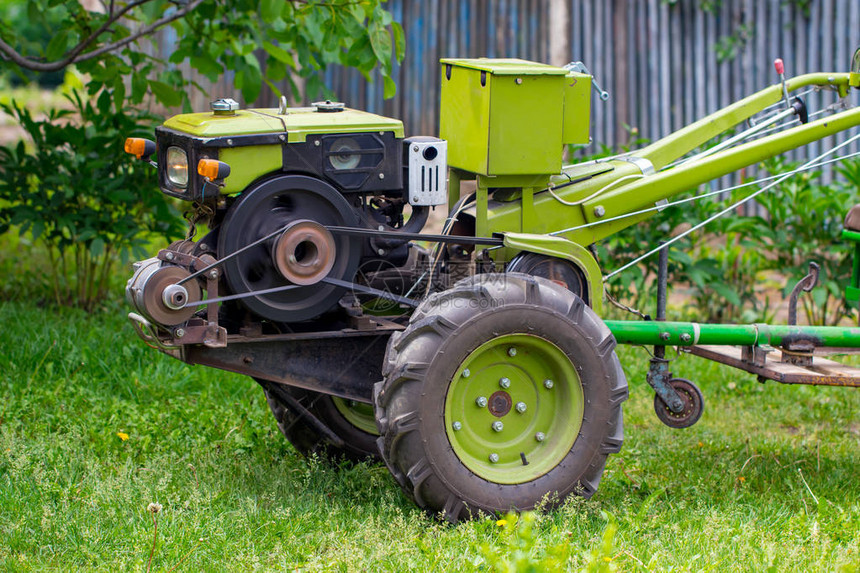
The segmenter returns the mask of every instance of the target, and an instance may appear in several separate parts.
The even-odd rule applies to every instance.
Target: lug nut
[[[467,367],[462,373],[462,377],[467,378],[470,376],[470,371]]]
[[[501,432],[504,428],[504,424],[500,421],[496,421],[492,423],[492,429],[497,432]]]
[[[489,456],[489,461],[492,463],[496,463],[499,461],[499,457],[498,454],[494,453],[491,453]]]
[[[510,380],[506,377],[504,377],[500,379],[499,384],[502,388],[506,389],[510,387]]]
[[[546,379],[544,382],[544,387],[547,389],[552,389],[554,385],[553,381],[550,379]]]
[[[540,442],[544,441],[545,437],[546,437],[544,433],[543,432],[539,432],[535,434],[535,437],[536,441]]]
[[[487,398],[482,396],[481,396],[476,399],[476,403],[479,407],[483,408],[487,406],[488,402]]]
[[[518,402],[515,407],[517,412],[521,413],[525,413],[527,409],[527,405],[523,402]]]
[[[453,430],[457,431],[461,430],[462,426],[461,422],[457,421],[454,421],[452,425]]]
[[[516,356],[517,352],[516,348],[514,347],[510,347],[507,352],[510,357],[512,357]]]

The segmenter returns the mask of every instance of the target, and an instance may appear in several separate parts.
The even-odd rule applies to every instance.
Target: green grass
[[[599,491],[591,501],[571,500],[557,511],[535,514],[532,537],[489,518],[451,527],[426,516],[404,498],[383,466],[368,464],[337,468],[301,458],[278,432],[258,386],[246,378],[177,362],[143,346],[125,322],[123,308],[91,316],[72,310],[41,309],[27,302],[0,303],[0,561],[6,570],[80,569],[145,571],[153,540],[153,517],[146,506],[161,503],[152,570],[405,570],[428,571],[484,569],[500,558],[560,554],[568,569],[616,567],[620,570],[858,570],[860,552],[860,394],[852,389],[760,385],[750,376],[686,356],[674,364],[675,372],[700,383],[708,403],[700,424],[679,432],[661,426],[652,411],[652,393],[643,380],[648,356],[636,349],[621,349],[632,391],[625,409],[626,442],[622,453],[611,458]]]

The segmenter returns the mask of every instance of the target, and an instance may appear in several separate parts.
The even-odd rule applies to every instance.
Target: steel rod
[[[821,347],[833,347],[860,348],[860,327],[836,327],[754,324],[742,325],[683,322],[627,321],[605,321],[619,344],[688,346],[699,345],[755,346],[768,345],[777,347],[789,342],[801,340],[808,340]]]

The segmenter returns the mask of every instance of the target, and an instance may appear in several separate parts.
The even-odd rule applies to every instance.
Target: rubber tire
[[[588,498],[596,492],[608,454],[619,452],[623,442],[622,403],[628,396],[627,382],[614,349],[617,343],[606,325],[579,297],[551,281],[518,273],[499,275],[481,275],[462,280],[449,290],[430,297],[416,309],[406,330],[391,335],[383,369],[384,380],[374,386],[374,398],[377,421],[381,435],[378,441],[381,455],[401,488],[417,505],[452,522],[477,516],[479,511],[491,514],[513,510],[530,510],[542,501],[544,506],[556,506],[573,494]],[[490,482],[474,474],[459,460],[449,442],[444,425],[444,403],[450,381],[460,364],[475,348],[495,337],[515,333],[536,334],[554,343],[574,362],[581,377],[585,409],[581,429],[569,453],[555,467],[531,482],[508,485]]]
[[[700,420],[704,410],[704,399],[700,389],[689,380],[681,378],[673,378],[667,382],[680,396],[684,404],[684,410],[679,414],[673,413],[656,393],[654,399],[654,409],[659,420],[667,426],[676,429],[684,429],[692,426]]]
[[[267,401],[280,431],[301,455],[306,457],[319,456],[332,461],[336,461],[345,458],[354,462],[364,461],[369,459],[378,460],[379,456],[376,440],[378,436],[361,430],[348,421],[337,408],[329,395],[289,386],[281,387],[325,424],[346,443],[343,447],[336,446],[299,418],[289,409],[265,392]]]

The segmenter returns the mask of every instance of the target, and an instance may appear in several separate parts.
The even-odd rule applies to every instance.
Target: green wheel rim
[[[517,484],[527,482],[544,475],[559,464],[570,451],[581,427],[584,403],[582,385],[575,367],[565,353],[553,343],[540,337],[526,334],[512,334],[495,338],[474,349],[459,366],[449,387],[445,402],[444,417],[447,435],[453,449],[463,464],[475,474],[491,482],[503,484]],[[481,398],[488,402],[483,406]]]
[[[372,405],[366,403],[349,400],[337,397],[332,397],[331,399],[336,408],[350,424],[363,431],[369,434],[375,435],[379,435]]]

